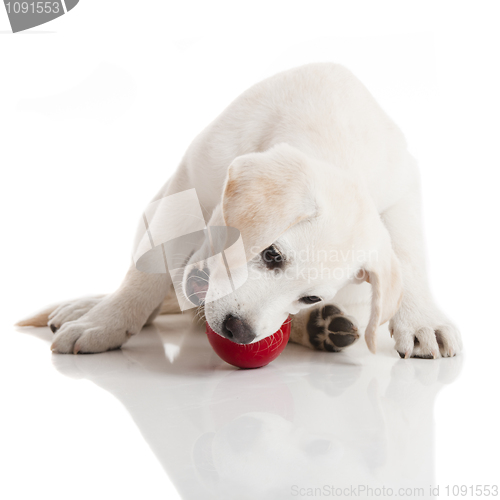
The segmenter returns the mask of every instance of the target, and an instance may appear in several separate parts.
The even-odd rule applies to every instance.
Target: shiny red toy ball
[[[257,342],[249,344],[238,344],[230,340],[225,338],[213,331],[207,321],[206,326],[206,332],[210,344],[219,357],[228,363],[239,368],[257,368],[265,366],[274,360],[282,353],[288,342],[290,335],[290,319],[288,318],[276,333]]]

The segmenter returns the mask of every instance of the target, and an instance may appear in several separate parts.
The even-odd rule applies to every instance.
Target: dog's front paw
[[[70,301],[62,304],[53,311],[49,316],[48,325],[54,334],[64,323],[65,323],[77,320],[88,312],[98,304],[102,299],[102,297],[90,297]]]
[[[315,349],[333,352],[338,352],[352,344],[359,338],[358,329],[354,319],[346,315],[335,305],[329,304],[322,307],[314,309],[310,314],[307,324],[307,330],[310,343]]]
[[[395,340],[395,348],[398,352],[401,358],[412,358],[435,359],[442,357],[453,357],[460,353],[462,349],[462,342],[460,332],[455,326],[440,318],[421,318],[415,321],[400,319],[397,316],[390,321],[389,327],[391,334]]]
[[[82,316],[80,319],[64,323],[55,336],[51,349],[53,352],[62,354],[95,353],[103,352],[119,348],[126,342],[131,335],[128,333],[126,328],[118,324],[113,324],[110,320],[97,322],[86,318],[86,316]]]

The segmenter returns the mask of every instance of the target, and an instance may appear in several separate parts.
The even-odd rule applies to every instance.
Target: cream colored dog
[[[377,327],[388,320],[400,357],[438,358],[457,355],[461,349],[460,334],[435,304],[427,284],[420,213],[419,169],[407,149],[403,135],[365,88],[346,68],[330,63],[309,65],[283,72],[256,85],[241,95],[193,141],[176,171],[155,199],[195,187],[209,226],[229,225],[240,230],[248,261],[249,279],[234,292],[205,305],[205,317],[214,330],[238,343],[253,343],[273,333],[292,314],[292,340],[320,350],[340,351],[360,337],[354,319],[344,313],[352,303],[371,302],[371,315],[364,335],[369,348],[375,353]],[[167,274],[143,274],[132,265],[119,289],[108,296],[72,301],[24,321],[20,325],[49,325],[56,334],[51,350],[61,353],[92,353],[118,348],[160,312],[176,311]],[[202,304],[210,282],[211,266],[203,262],[185,272],[182,289],[195,304]],[[192,249],[190,262],[197,262],[197,248]]]

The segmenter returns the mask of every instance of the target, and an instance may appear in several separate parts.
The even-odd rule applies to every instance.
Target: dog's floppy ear
[[[253,153],[238,157],[230,165],[223,193],[222,207],[225,225],[237,228],[241,232],[248,261],[269,246],[284,232],[294,224],[314,216],[317,210],[311,176],[306,157],[296,149],[286,144],[280,144],[263,153]]]
[[[365,340],[371,352],[376,353],[376,331],[379,326],[392,318],[399,308],[402,299],[403,291],[403,285],[400,264],[392,248],[387,230],[383,228],[384,234],[378,250],[374,254],[368,263],[358,273],[357,278],[364,280],[370,283],[372,287],[371,312],[370,318],[365,331]]]

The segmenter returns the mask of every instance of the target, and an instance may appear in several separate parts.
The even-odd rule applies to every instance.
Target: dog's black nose
[[[189,274],[186,281],[186,290],[187,298],[194,304],[198,306],[203,304],[208,290],[209,282],[209,272],[207,267],[203,269],[193,269]]]
[[[225,337],[236,343],[241,344],[249,344],[255,339],[256,335],[247,323],[240,319],[229,314],[225,319],[222,325],[222,332]]]

